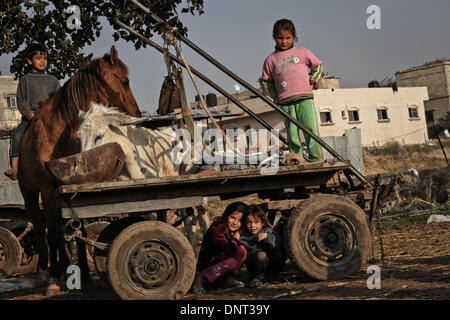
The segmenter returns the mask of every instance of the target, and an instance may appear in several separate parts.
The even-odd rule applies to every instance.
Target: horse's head
[[[109,54],[105,54],[99,61],[100,75],[104,83],[105,89],[105,94],[99,102],[111,107],[117,108],[120,111],[133,116],[141,116],[139,108],[136,102],[129,84],[128,74],[128,70],[126,66],[118,57],[118,53],[114,46],[112,46]]]
[[[81,151],[86,151],[110,142],[114,142],[112,137],[115,126],[116,127],[131,125],[135,125],[143,122],[150,117],[141,117],[139,118],[127,115],[114,108],[108,108],[101,104],[95,103],[91,103],[89,110],[87,112],[81,111],[79,113],[80,125],[77,134],[77,138],[80,144]]]

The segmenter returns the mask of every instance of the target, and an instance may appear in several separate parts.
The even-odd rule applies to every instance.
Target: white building
[[[20,123],[21,115],[17,107],[16,93],[17,91],[18,80],[14,80],[14,76],[0,76],[0,130],[4,130],[8,131],[14,129]]]
[[[321,137],[334,136],[342,136],[346,129],[361,128],[361,142],[363,146],[379,146],[391,141],[397,141],[402,144],[418,144],[426,142],[428,138],[425,118],[424,101],[428,99],[427,87],[418,87],[410,88],[400,87],[397,92],[390,88],[366,88],[344,89],[340,88],[320,89],[314,92],[314,101],[317,109],[320,133]],[[242,93],[242,103],[249,108],[266,122],[286,137],[286,131],[280,114],[262,101],[262,100],[247,93]],[[224,128],[239,128],[246,129],[250,127],[258,129],[263,127],[247,114],[242,113],[240,116],[222,119]],[[227,105],[231,112],[235,113],[242,112],[237,106],[225,100],[223,106]],[[218,101],[223,101],[220,96]]]

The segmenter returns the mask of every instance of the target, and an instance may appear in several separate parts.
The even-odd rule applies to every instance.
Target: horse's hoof
[[[43,269],[38,268],[36,279],[38,283],[47,283],[49,280],[49,272],[47,271],[41,270]]]
[[[50,278],[46,293],[46,297],[56,295],[62,293],[60,286],[58,283],[57,279],[53,278]]]

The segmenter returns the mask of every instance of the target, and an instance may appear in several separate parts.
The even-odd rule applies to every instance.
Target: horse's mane
[[[109,54],[105,54],[103,58],[98,58],[91,61],[82,67],[63,85],[61,93],[60,103],[57,104],[58,111],[61,115],[70,125],[73,129],[79,125],[78,113],[81,110],[87,111],[92,100],[96,98],[92,93],[101,93],[107,85],[103,78],[101,76],[100,63],[101,59],[104,59],[110,62],[111,59]],[[118,65],[126,75],[128,72],[126,65],[120,60],[118,60]]]

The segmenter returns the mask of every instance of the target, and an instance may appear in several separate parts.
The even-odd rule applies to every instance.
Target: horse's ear
[[[118,53],[114,45],[113,45],[110,50],[110,55],[111,65],[117,65],[118,63]]]
[[[139,124],[147,120],[151,119],[151,117],[134,117],[129,115],[123,114],[107,114],[106,116],[108,117],[108,121],[110,124],[118,126],[135,125]]]
[[[84,110],[79,110],[78,117],[80,122],[83,122],[85,118],[87,112],[83,111]]]

